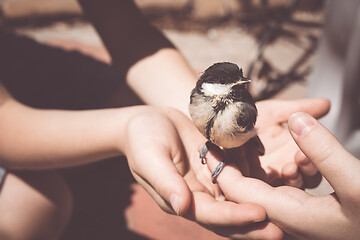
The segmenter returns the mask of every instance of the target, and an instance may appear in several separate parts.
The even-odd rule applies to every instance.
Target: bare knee
[[[45,239],[47,240],[59,238],[71,215],[72,207],[72,199],[71,194],[64,180],[57,174],[53,172],[24,172],[14,174],[8,173],[0,191],[0,239],[16,240]]]

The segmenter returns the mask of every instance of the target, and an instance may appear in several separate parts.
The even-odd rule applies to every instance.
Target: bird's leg
[[[200,156],[201,162],[202,164],[206,164],[206,157],[205,157],[207,152],[209,151],[208,145],[212,143],[209,141],[207,141],[201,149],[200,152]]]
[[[216,184],[217,183],[216,179],[217,177],[221,172],[225,166],[227,162],[227,158],[224,158],[224,160],[220,162],[213,172],[212,173],[212,180],[213,184]]]
[[[260,136],[256,136],[252,138],[248,141],[252,144],[256,145],[256,146],[258,150],[259,156],[263,156],[265,153],[265,148],[262,142],[259,137]]]
[[[201,162],[202,164],[206,164],[206,157],[205,157],[207,153],[210,149],[211,148],[214,150],[219,150],[221,151],[219,147],[211,142],[212,141],[207,141],[201,149],[200,152],[200,156]],[[224,160],[219,163],[219,164],[212,173],[212,180],[213,184],[216,184],[216,179],[228,161],[227,162],[227,157],[225,157]]]

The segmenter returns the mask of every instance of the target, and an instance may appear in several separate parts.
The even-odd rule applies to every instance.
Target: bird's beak
[[[237,85],[242,85],[246,84],[251,83],[251,80],[249,79],[243,78],[241,79],[237,82],[232,85],[232,87],[236,86]]]

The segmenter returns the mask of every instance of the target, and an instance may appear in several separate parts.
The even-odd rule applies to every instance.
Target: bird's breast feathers
[[[240,109],[243,109],[245,103],[241,102],[234,102],[226,106],[226,109],[218,113],[214,121],[210,135],[210,139],[216,144],[223,147],[228,148],[232,148],[240,146],[247,142],[248,140],[257,135],[256,127],[248,131],[244,128],[239,126],[237,120],[239,113]]]
[[[214,101],[221,101],[221,99],[206,97],[194,91],[191,96],[191,103],[189,107],[189,111],[195,125],[203,135],[216,144],[228,148],[238,147],[243,144],[253,137],[257,135],[257,132],[255,128],[249,131],[246,130],[238,125],[237,120],[239,113],[246,103],[240,102],[224,102],[224,106],[221,110],[214,108]]]
[[[193,121],[195,125],[202,134],[206,137],[206,130],[208,122],[216,116],[216,112],[215,112],[213,107],[212,106],[213,102],[213,98],[205,97],[197,92],[193,92],[191,96],[191,102],[189,106],[189,112]]]

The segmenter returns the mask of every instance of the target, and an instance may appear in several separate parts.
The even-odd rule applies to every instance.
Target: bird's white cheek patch
[[[209,96],[220,95],[226,95],[230,93],[231,86],[230,84],[226,85],[227,84],[209,83],[203,83],[201,89],[201,90],[204,94]]]

